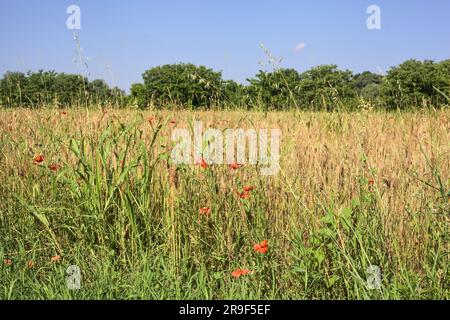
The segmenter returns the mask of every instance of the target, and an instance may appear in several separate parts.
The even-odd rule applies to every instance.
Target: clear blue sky
[[[216,70],[222,70],[224,78],[242,82],[256,74],[261,67],[259,62],[267,60],[259,44],[263,43],[276,57],[283,57],[283,66],[295,68],[302,71],[316,65],[333,63],[356,72],[384,70],[409,58],[441,60],[450,58],[450,1],[446,0],[314,0],[270,1],[258,0],[180,0],[174,1],[114,0],[110,1],[96,0],[0,0],[0,75],[8,70],[19,71],[46,69],[70,73],[81,73],[74,61],[76,50],[71,31],[66,28],[67,7],[73,3],[81,8],[81,30],[77,31],[88,62],[91,78],[101,78],[128,91],[130,83],[141,82],[141,73],[154,66],[170,63],[187,62],[206,65]],[[370,31],[366,26],[367,15],[366,10],[371,3],[381,7],[382,30]],[[305,43],[305,49],[298,51],[293,49],[300,43]]]

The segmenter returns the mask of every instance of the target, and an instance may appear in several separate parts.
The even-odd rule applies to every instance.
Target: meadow
[[[150,111],[87,108],[30,110],[31,109],[0,109],[0,299],[450,299],[449,257],[450,253],[450,113],[449,109],[406,112],[363,111],[353,112],[309,112],[291,111],[269,112],[235,111]],[[272,176],[259,175],[258,166],[200,165],[175,165],[170,161],[171,131],[175,128],[189,128],[196,119],[213,128],[278,128],[282,132],[279,174]],[[67,267],[76,265],[81,272],[80,290],[71,290],[67,285]],[[368,285],[371,265],[379,268],[381,284],[375,287]]]

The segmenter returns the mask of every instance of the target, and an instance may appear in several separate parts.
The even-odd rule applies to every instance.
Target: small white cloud
[[[295,52],[299,52],[303,50],[304,48],[305,50],[306,44],[304,43],[298,43],[294,49]]]

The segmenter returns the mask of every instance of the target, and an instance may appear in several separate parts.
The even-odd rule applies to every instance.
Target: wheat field
[[[450,299],[449,255],[450,251],[450,111],[328,113],[320,112],[177,111],[100,110],[92,109],[0,110],[0,299]],[[281,129],[280,172],[273,176],[260,176],[257,166],[248,165],[232,168],[227,165],[175,165],[170,161],[171,133],[174,128],[189,128],[197,119],[210,128],[276,128]],[[67,267],[78,266],[81,273],[80,288],[74,290],[67,287]],[[380,284],[374,287],[369,285],[373,266],[378,268]]]

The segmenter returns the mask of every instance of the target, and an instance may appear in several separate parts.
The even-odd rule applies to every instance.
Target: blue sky
[[[66,29],[67,7],[73,3],[81,8],[81,30],[77,31],[84,54],[88,59],[89,71],[92,79],[101,78],[128,91],[131,83],[141,82],[141,74],[151,67],[168,63],[187,62],[205,65],[216,70],[222,70],[225,79],[232,79],[242,82],[256,74],[261,67],[260,61],[268,61],[259,43],[263,43],[276,57],[283,57],[282,66],[304,71],[312,66],[333,63],[344,69],[350,69],[356,72],[385,70],[410,58],[441,60],[450,58],[450,0],[370,0],[298,0],[294,1],[234,0],[179,0],[175,1],[113,0],[17,0],[11,1],[0,0],[0,75],[8,70],[19,71],[44,69],[70,73],[81,73],[74,60],[76,56],[76,49],[72,31]],[[367,7],[372,4],[378,5],[381,9],[382,30],[367,30]],[[306,46],[298,52],[293,49],[301,42]]]

